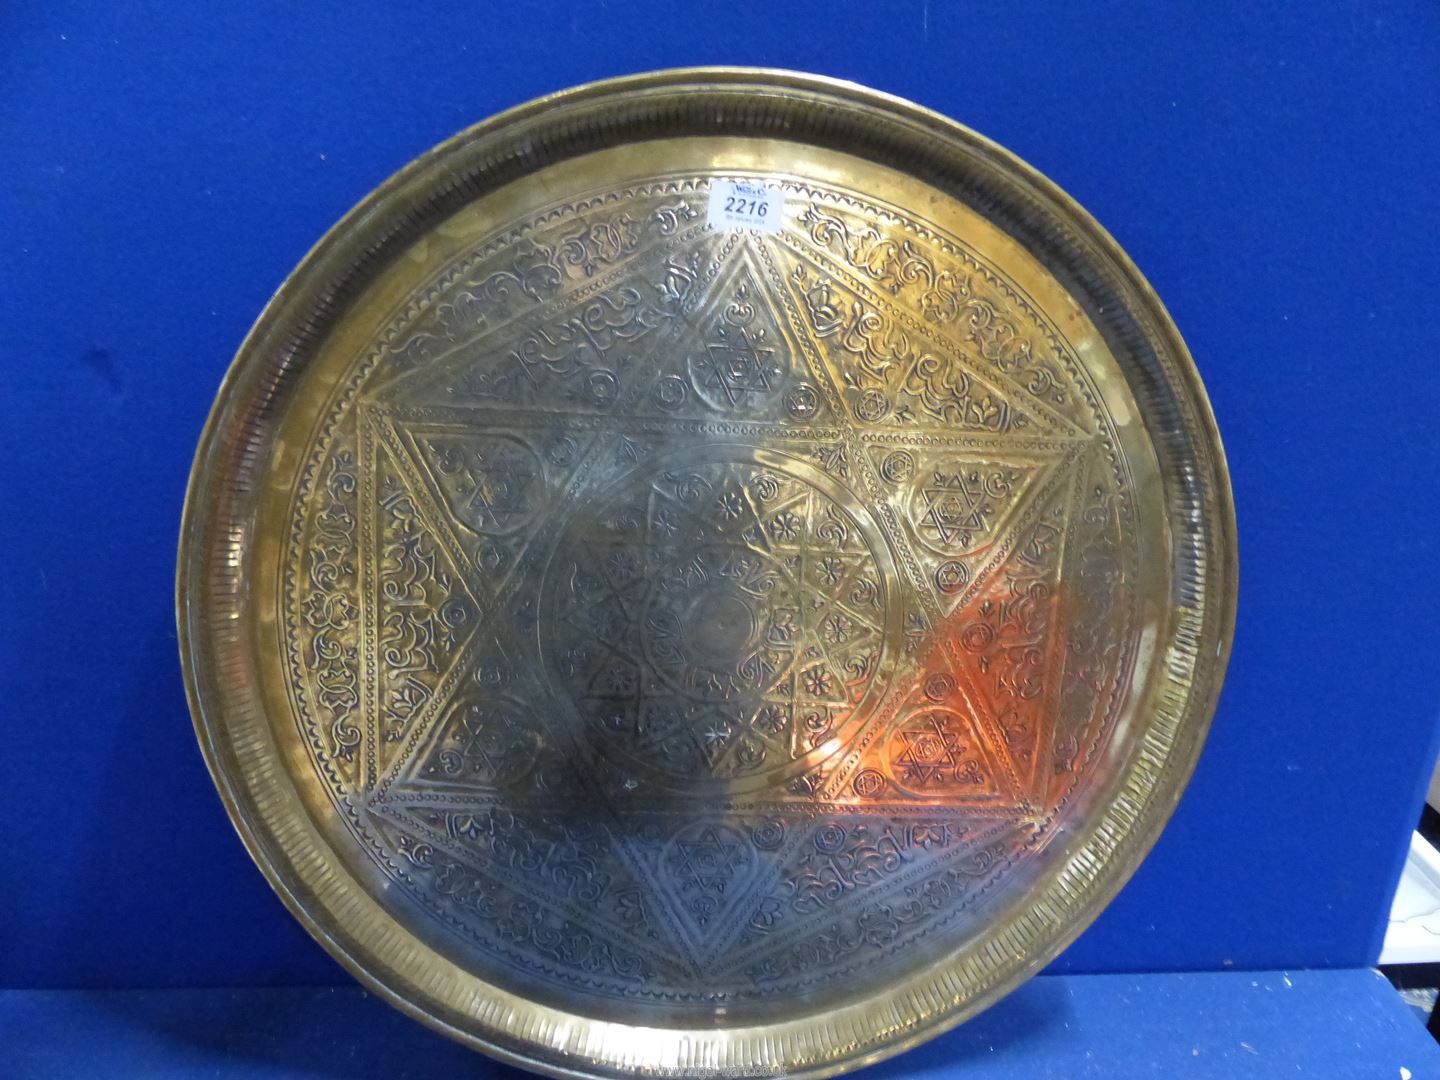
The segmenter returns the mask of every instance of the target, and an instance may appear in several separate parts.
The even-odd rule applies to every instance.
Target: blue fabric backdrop
[[[178,670],[171,598],[177,523],[192,450],[218,382],[252,318],[311,242],[383,177],[439,140],[499,109],[570,84],[625,72],[700,63],[788,66],[854,79],[939,109],[1006,145],[1058,181],[1120,239],[1169,305],[1205,376],[1230,456],[1239,515],[1242,581],[1234,662],[1210,743],[1174,822],[1132,884],[1059,964],[1076,971],[1363,964],[1376,958],[1383,916],[1436,749],[1440,670],[1436,557],[1440,404],[1435,299],[1440,293],[1440,11],[1433,4],[1203,5],[944,3],[511,4],[83,4],[48,1],[0,9],[0,666],[0,986],[304,983],[344,979],[273,898],[231,831],[193,743]]]

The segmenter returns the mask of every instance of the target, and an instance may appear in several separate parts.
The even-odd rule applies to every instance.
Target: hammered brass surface
[[[868,92],[793,75],[709,72],[645,77],[561,95],[466,134],[392,181],[325,241],[279,294],[236,361],[197,459],[179,568],[182,643],[201,742],[242,836],[291,908],[349,968],[410,1012],[479,1047],[550,1073],[826,1073],[881,1056],[972,1013],[1047,959],[1092,918],[1153,840],[1195,759],[1223,668],[1233,596],[1233,536],[1223,461],[1198,381],[1161,308],[1111,241],[1043,181],[964,130]],[[939,129],[963,164],[997,187],[965,197],[936,180],[924,155],[868,153],[858,118]],[[732,179],[780,193],[782,217],[748,229],[711,225],[709,198]],[[1026,238],[1000,208],[1007,197],[1036,223],[1049,211],[1095,237]],[[826,111],[836,138],[778,137],[746,95],[795,125]],[[548,130],[604,132],[614,129],[544,153]]]

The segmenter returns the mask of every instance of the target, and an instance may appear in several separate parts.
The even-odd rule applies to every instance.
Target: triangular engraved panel
[[[942,613],[949,615],[973,596],[1016,544],[1019,529],[1061,479],[1062,466],[1080,452],[1080,444],[1055,440],[1014,440],[1001,444],[990,439],[950,440],[938,446],[935,440],[893,439],[867,449]]]
[[[366,583],[368,705],[376,741],[370,757],[371,777],[383,774],[400,743],[434,702],[443,682],[478,621],[480,609],[448,547],[427,516],[424,499],[414,492],[404,472],[372,425],[365,424],[364,440],[372,466],[366,473],[362,494],[365,504],[363,571]]]
[[[867,429],[964,431],[1000,435],[1026,434],[1083,435],[1083,430],[1045,409],[997,373],[969,362],[960,350],[945,342],[928,323],[875,296],[818,258],[797,257],[788,278],[808,332],[813,336],[850,419]]]
[[[755,238],[734,233],[702,238],[639,262],[577,294],[441,360],[433,371],[406,388],[406,401],[614,415],[630,418],[783,422],[789,424],[834,423],[825,400],[804,357],[800,339],[783,309],[788,297],[771,251]]]
[[[908,928],[922,929],[932,918],[947,914],[958,891],[961,895],[979,875],[979,866],[964,861],[977,858],[991,866],[1022,829],[1013,822],[945,816],[857,815],[832,806],[831,812],[791,829],[774,887],[759,900],[727,954],[728,967],[744,972],[752,982],[761,985],[803,976],[811,966],[823,971],[843,954],[878,957],[880,947],[894,943]],[[926,882],[944,882],[925,895]]]
[[[873,727],[857,738],[823,784],[825,797],[868,805],[889,806],[924,804],[976,813],[1016,815],[1027,811],[1025,796],[1018,791],[1007,751],[996,726],[977,713],[977,704],[959,687],[946,649],[937,647],[927,650],[926,664],[905,678],[910,687]]]
[[[458,404],[482,408],[529,409],[584,414],[634,413],[636,404],[653,394],[661,412],[673,401],[683,405],[683,393],[658,376],[677,374],[673,349],[698,304],[704,284],[714,272],[711,237],[700,237],[638,258],[620,269],[601,275],[532,313],[450,352],[404,388],[399,400],[415,404]]]
[[[1068,428],[1077,433],[1094,433],[1094,419],[1066,371],[1074,371],[1077,362],[1059,338],[1038,318],[1023,296],[984,265],[936,237],[925,237],[898,222],[889,234],[841,205],[810,204],[797,221],[810,245],[846,274],[873,301],[884,301],[928,328],[964,359],[966,369],[1000,389],[1015,408],[1023,408],[1045,428]],[[845,331],[867,346],[885,342],[897,325],[876,321],[874,310],[854,311]],[[898,360],[904,349],[891,351],[882,346],[853,351],[872,363],[889,353]]]
[[[995,721],[1023,789],[1042,799],[1057,716],[1058,691],[1064,652],[1066,606],[1061,601],[1060,574],[1071,523],[1077,471],[1072,469],[1036,515],[1022,526],[1013,551],[983,589],[956,614],[950,626],[963,674]]]
[[[666,402],[671,415],[796,424],[833,424],[834,418],[809,366],[797,331],[783,309],[788,296],[776,264],[774,250],[762,239],[742,233],[731,233],[719,248],[719,268],[712,281],[704,283],[701,301],[691,322],[693,330],[677,344],[677,355],[683,359],[683,380],[693,403]],[[677,396],[682,394],[678,383],[673,388]]]
[[[457,803],[489,804],[500,798],[531,799],[572,788],[562,741],[553,733],[544,708],[545,696],[490,632],[482,631],[465,655],[463,673],[445,701],[439,705],[428,728],[394,769],[394,778],[384,789],[385,799],[401,799],[418,792],[432,799],[444,798]]]
[[[696,969],[705,971],[743,929],[761,897],[773,890],[787,837],[784,822],[773,817],[728,813],[714,817],[646,814],[627,815],[622,826],[630,856],[650,881],[655,898],[662,903]]]
[[[417,887],[415,892],[453,927],[480,945],[500,949],[536,973],[585,971],[599,983],[633,988],[662,973],[671,978],[688,968],[658,926],[647,886],[637,880],[616,853],[609,827],[582,818],[508,809],[456,809],[390,804],[377,809],[376,821],[383,824],[402,856],[401,880]]]
[[[1084,768],[1106,721],[1104,702],[1114,699],[1126,682],[1133,656],[1134,629],[1126,594],[1134,578],[1126,570],[1128,558],[1122,527],[1125,497],[1106,485],[1109,463],[1104,455],[1094,452],[1082,463],[1083,477],[1078,486],[1080,494],[1064,556],[1063,579],[1067,584],[1064,666],[1050,752],[1051,796],[1046,805],[1053,805]]]
[[[540,558],[532,552],[536,537],[564,500],[564,493],[589,452],[595,436],[583,430],[537,429],[502,423],[476,423],[473,411],[408,409],[393,417],[396,434],[416,464],[432,498],[444,513],[467,557],[467,573],[491,596],[499,595],[520,563]]]
[[[329,755],[329,766],[348,788],[357,785],[361,777],[363,726],[360,656],[362,638],[360,590],[360,475],[354,419],[347,417],[327,455],[316,463],[313,486],[316,506],[308,513],[309,541],[287,577],[287,588],[291,590],[292,672],[305,677],[313,705],[301,715],[312,741]]]
[[[656,184],[627,207],[605,206],[602,200],[585,200],[555,209],[503,237],[492,237],[449,265],[444,273],[416,294],[414,303],[394,317],[374,355],[374,368],[365,386],[368,396],[384,395],[391,400],[436,400],[435,391],[453,383],[456,372],[476,366],[486,370],[486,360],[504,357],[490,342],[514,339],[513,326],[542,314],[573,307],[578,310],[636,266],[657,259],[656,246],[682,248],[704,232],[703,216],[693,195],[682,194],[677,183]]]
[[[943,801],[948,806],[1006,803],[1012,798],[996,760],[1000,758],[988,744],[975,717],[962,702],[921,702],[903,711],[879,742],[875,771],[893,786],[880,789],[885,796],[896,795]],[[873,780],[864,785],[868,792],[875,785]]]

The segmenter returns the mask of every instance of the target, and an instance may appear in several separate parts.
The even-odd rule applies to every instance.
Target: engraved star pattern
[[[531,970],[623,999],[641,985],[755,994],[809,975],[827,927],[845,925],[857,941],[902,942],[907,932],[862,921],[878,904],[951,903],[1021,844],[1047,772],[1065,759],[1037,740],[1055,689],[1033,681],[1019,638],[1048,648],[1056,618],[1040,594],[1059,577],[1061,554],[1012,574],[1027,549],[1002,547],[1005,536],[1033,536],[1039,510],[1076,501],[1085,434],[995,365],[966,367],[973,400],[945,370],[880,353],[866,337],[882,302],[866,291],[880,262],[847,263],[828,240],[707,235],[696,225],[652,253],[647,228],[693,220],[665,202],[653,217],[637,216],[579,262],[548,270],[539,245],[507,272],[543,301],[584,285],[587,307],[538,306],[477,349],[472,308],[487,294],[472,282],[464,331],[441,324],[463,309],[435,304],[405,348],[418,359],[378,386],[359,422],[359,473],[384,458],[388,505],[372,480],[334,486],[331,501],[357,520],[352,541],[329,508],[333,562],[360,566],[341,591],[306,596],[309,656],[354,633],[369,683],[349,698],[345,656],[314,668],[306,687],[329,687],[329,728],[320,733],[414,891],[444,923],[476,944],[526,958]],[[774,805],[729,812],[724,825],[695,816],[724,810],[728,790],[751,779]],[[1019,417],[1037,434],[1012,466],[1005,458]],[[920,692],[925,674],[940,671],[947,696],[942,710]],[[984,542],[1006,553],[982,565],[958,559]],[[857,508],[876,498],[895,508],[876,521]],[[351,724],[365,725],[350,759],[342,757]],[[593,820],[575,823],[564,808],[592,806]],[[970,434],[955,443],[936,416]],[[908,467],[880,468],[899,448]],[[426,627],[426,610],[451,620]]]
[[[960,768],[965,749],[959,742],[957,734],[941,723],[940,719],[932,714],[925,717],[920,726],[903,730],[899,734],[904,747],[896,758],[897,764],[906,781],[923,786],[950,777]]]

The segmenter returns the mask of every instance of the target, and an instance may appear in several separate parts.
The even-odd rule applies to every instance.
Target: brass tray
[[[997,146],[930,111],[853,85],[781,71],[672,71],[590,85],[519,107],[451,139],[381,186],[320,241],[264,311],[228,373],[201,441],[185,510],[177,580],[181,650],[199,742],[240,837],[290,910],[359,980],[408,1013],[482,1051],[554,1075],[826,1075],[882,1058],[973,1015],[1039,969],[1097,915],[1152,844],[1192,770],[1214,707],[1231,639],[1236,572],[1233,512],[1221,446],[1198,375],[1162,304],[1111,238],[1055,186]]]

